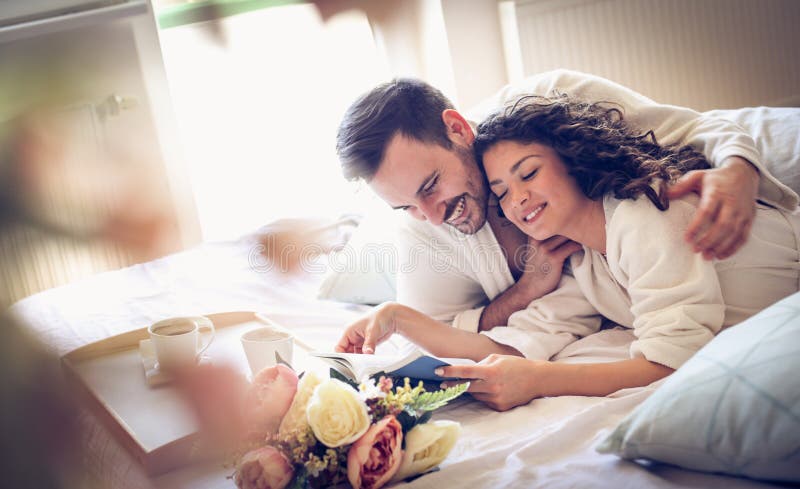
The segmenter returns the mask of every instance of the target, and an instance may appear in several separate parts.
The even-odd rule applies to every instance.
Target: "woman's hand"
[[[724,259],[734,254],[747,241],[755,215],[755,202],[757,195],[759,178],[757,170],[747,160],[733,155],[722,162],[721,166],[713,169],[689,171],[667,190],[670,199],[678,198],[691,192],[698,192],[701,198],[697,214],[687,229],[685,238],[694,248],[694,252],[702,252],[704,259]]]
[[[336,352],[373,354],[377,345],[389,339],[397,330],[397,313],[403,306],[396,303],[388,302],[376,307],[369,313],[349,326],[335,347]]]
[[[517,406],[525,404],[538,397],[543,397],[542,381],[546,376],[549,362],[532,360],[514,356],[492,354],[476,365],[463,365],[443,367],[436,371],[437,375],[470,380],[470,386],[468,390],[472,396],[496,410],[505,411]],[[447,387],[461,383],[457,381],[448,381],[443,383],[443,387]]]

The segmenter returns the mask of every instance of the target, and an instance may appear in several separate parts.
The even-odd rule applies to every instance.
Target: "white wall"
[[[687,106],[700,110],[770,104],[798,103],[800,92],[800,1],[789,0],[518,0],[516,9],[524,70],[528,75],[556,68],[569,68],[601,75],[628,86],[658,101]]]

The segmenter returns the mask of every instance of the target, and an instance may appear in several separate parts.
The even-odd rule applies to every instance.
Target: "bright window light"
[[[363,213],[379,204],[371,193],[343,180],[335,152],[335,133],[344,111],[360,94],[390,77],[387,62],[378,54],[366,16],[358,12],[344,13],[323,24],[313,5],[304,4],[264,9],[220,20],[221,37],[212,24],[196,24],[161,30],[162,50],[201,225],[204,241],[235,238],[275,219],[285,217],[332,217],[350,212]]]

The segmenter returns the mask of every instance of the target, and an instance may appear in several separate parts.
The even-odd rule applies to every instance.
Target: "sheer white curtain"
[[[303,4],[265,9],[226,18],[220,22],[224,44],[215,41],[211,24],[194,24],[160,31],[165,65],[186,156],[204,240],[230,239],[280,217],[333,216],[346,212],[365,211],[379,205],[369,192],[343,180],[335,153],[335,133],[345,109],[358,95],[390,77],[387,64],[377,51],[367,19],[358,12],[341,14],[324,24],[312,5]]]

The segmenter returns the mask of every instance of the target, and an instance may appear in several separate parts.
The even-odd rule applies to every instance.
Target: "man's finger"
[[[687,241],[694,245],[701,239],[704,231],[711,227],[716,219],[720,204],[719,201],[709,196],[710,193],[706,193],[701,199],[700,204],[692,221],[688,226],[685,235]]]
[[[558,248],[569,240],[568,238],[558,235],[549,238],[543,241],[542,245],[546,251],[552,251]]]
[[[733,254],[732,252],[735,248],[736,243],[743,241],[742,236],[738,231],[733,233],[730,233],[726,236],[710,250],[712,256],[717,259],[723,259]]]
[[[553,258],[563,262],[572,254],[582,249],[582,245],[573,241],[568,241],[553,251]]]
[[[705,252],[712,252],[718,246],[725,242],[728,237],[737,233],[734,224],[736,221],[732,212],[726,207],[722,207],[712,225],[706,229],[702,236],[697,236],[695,242],[695,247],[696,251]]]
[[[667,190],[667,197],[670,199],[674,199],[688,194],[692,192],[699,192],[702,188],[702,182],[704,175],[703,171],[693,170],[680,177],[675,183],[668,185]]]
[[[736,253],[746,242],[748,240],[753,220],[751,219],[745,219],[738,233],[732,233],[731,238],[713,251],[718,259],[725,259]]]

